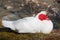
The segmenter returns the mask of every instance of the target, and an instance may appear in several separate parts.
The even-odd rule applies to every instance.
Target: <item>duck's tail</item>
[[[15,31],[10,29],[11,28],[3,27],[1,29],[0,27],[0,32],[10,32],[18,34],[19,33]]]
[[[10,21],[2,20],[2,24],[4,27],[9,28],[13,30],[15,30],[14,23],[14,21]]]

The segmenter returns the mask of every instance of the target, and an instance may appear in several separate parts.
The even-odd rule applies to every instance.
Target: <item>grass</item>
[[[18,34],[6,32],[1,32],[0,35],[0,40],[40,40],[42,36],[43,38],[44,35],[39,34],[41,33],[33,34]]]
[[[58,33],[51,33],[46,35],[41,33],[29,34],[24,34],[20,33],[22,34],[17,34],[10,32],[0,32],[0,40],[60,40],[60,34]]]

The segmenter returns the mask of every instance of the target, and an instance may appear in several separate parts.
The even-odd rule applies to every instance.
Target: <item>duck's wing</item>
[[[16,23],[16,29],[17,29],[19,33],[31,33],[40,32],[40,25],[42,24],[38,24],[41,22],[37,22],[37,20],[33,17],[25,17],[27,18],[20,19],[16,21],[17,25]]]

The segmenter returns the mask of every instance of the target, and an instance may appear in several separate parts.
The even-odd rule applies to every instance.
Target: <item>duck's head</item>
[[[48,17],[45,15],[47,15],[47,11],[41,11],[41,12],[37,14],[36,18],[38,18],[40,20],[48,20]]]
[[[47,11],[42,11],[38,13],[37,16],[41,14],[47,15]]]

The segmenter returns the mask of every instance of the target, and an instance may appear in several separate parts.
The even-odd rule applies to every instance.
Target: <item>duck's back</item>
[[[21,19],[17,20],[17,22],[16,27],[17,25],[17,30],[19,30],[19,33],[23,32],[21,33],[28,32],[26,33],[32,32],[30,33],[39,32],[40,31],[40,27],[41,23],[40,25],[39,22],[33,17],[28,17]]]

